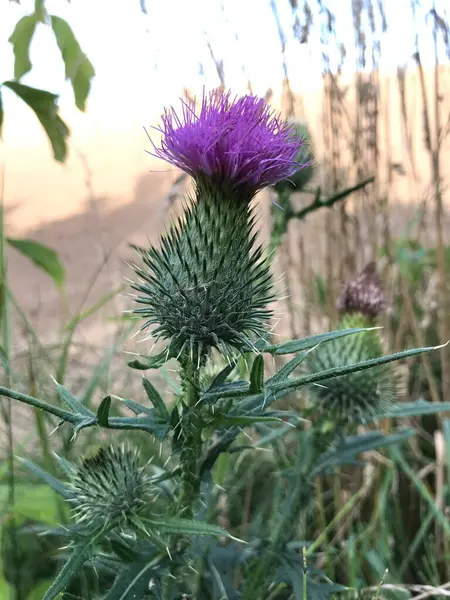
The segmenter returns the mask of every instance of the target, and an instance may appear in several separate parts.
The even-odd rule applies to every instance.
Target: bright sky
[[[246,90],[247,79],[251,80],[254,93],[263,95],[269,87],[278,90],[283,75],[279,33],[272,6],[275,2],[286,40],[286,60],[293,88],[297,91],[317,85],[322,68],[320,26],[314,26],[308,44],[301,45],[292,33],[294,18],[289,0],[146,0],[147,15],[142,12],[139,0],[46,0],[47,12],[67,19],[97,72],[89,102],[92,109],[106,111],[117,116],[126,107],[129,111],[159,113],[164,104],[173,103],[182,92],[184,86],[196,91],[218,85],[218,76],[208,48],[209,41],[217,59],[223,60],[227,85],[238,93]],[[48,27],[40,26],[33,40],[31,52],[33,71],[23,79],[23,83],[60,93],[62,107],[74,105],[71,89],[64,81],[63,66],[51,31]],[[381,68],[390,69],[407,63],[414,51],[414,28],[410,0],[384,0],[388,29],[383,38]],[[0,0],[0,81],[13,77],[13,55],[8,38],[19,18],[32,11],[34,1],[22,0],[20,4],[6,0]],[[353,38],[351,0],[326,0],[325,4],[337,15],[336,28],[337,38],[348,47],[348,68],[353,69],[355,59],[351,49]],[[429,25],[427,30],[425,15],[433,0],[422,0],[424,7],[417,12],[424,62],[432,61],[433,57]],[[435,0],[436,6],[442,15],[448,0]],[[5,98],[6,110],[14,110],[9,98]],[[299,16],[303,22],[302,2],[298,0]],[[310,5],[319,4],[311,0]]]
[[[81,46],[95,67],[96,75],[89,99],[89,114],[100,114],[116,130],[129,128],[133,115],[146,115],[147,124],[158,118],[164,105],[176,103],[185,86],[199,94],[203,86],[208,89],[220,83],[208,46],[209,42],[217,59],[223,60],[226,84],[236,93],[247,92],[247,80],[251,81],[253,92],[263,96],[270,87],[277,95],[283,79],[283,59],[280,50],[280,36],[273,8],[275,4],[286,45],[286,61],[292,88],[297,92],[318,86],[323,68],[322,59],[321,20],[316,13],[308,44],[300,44],[293,34],[294,17],[289,0],[146,0],[146,15],[141,9],[139,0],[46,0],[47,11],[66,19],[72,27]],[[70,86],[64,79],[64,67],[51,29],[43,25],[38,27],[31,45],[32,71],[22,79],[23,83],[60,94],[60,105],[65,118],[81,127]],[[383,52],[380,63],[382,69],[395,69],[397,65],[407,65],[415,48],[414,22],[409,0],[384,0],[388,28],[382,39]],[[33,10],[34,0],[21,0],[20,4],[7,0],[0,0],[0,82],[13,77],[13,52],[8,40],[19,18]],[[347,71],[354,70],[355,60],[351,0],[326,0],[325,4],[336,16],[335,30],[337,39],[347,47]],[[426,24],[425,15],[433,0],[422,0],[423,8],[417,11],[416,21],[421,31],[421,46],[424,62],[432,63],[431,25]],[[16,117],[15,134],[21,137],[26,136],[26,128],[18,102],[6,89],[3,98],[6,113]],[[447,0],[435,0],[437,8],[443,14]],[[300,23],[304,20],[302,1],[298,0]],[[336,48],[336,40],[330,40],[328,50]],[[317,11],[318,1],[310,0],[309,4]]]

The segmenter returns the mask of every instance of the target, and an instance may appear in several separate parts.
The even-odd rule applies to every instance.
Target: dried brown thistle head
[[[357,312],[361,313],[370,318],[376,318],[386,307],[384,290],[382,282],[377,270],[376,263],[371,261],[356,278],[347,282],[337,304],[337,308],[341,313],[346,314]]]

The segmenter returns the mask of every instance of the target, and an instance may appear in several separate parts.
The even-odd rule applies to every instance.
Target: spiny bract
[[[253,231],[255,218],[250,206],[220,193],[215,187],[197,187],[196,197],[186,209],[184,215],[161,240],[160,248],[138,249],[145,267],[134,267],[141,280],[132,287],[140,293],[136,301],[145,306],[134,311],[147,319],[143,328],[153,327],[152,336],[169,340],[169,351],[172,356],[187,353],[199,360],[207,356],[208,349],[215,347],[225,354],[248,347],[249,337],[262,335],[272,312],[266,307],[273,297],[269,267],[261,248],[256,246],[257,233]]]
[[[319,418],[339,424],[365,423],[368,418],[381,418],[396,400],[398,393],[398,383],[395,369],[390,363],[326,380],[319,385],[311,386],[310,392],[312,404]],[[378,330],[373,330],[330,341],[311,353],[305,365],[309,373],[313,373],[332,368],[339,367],[379,357],[384,354],[382,341]],[[342,329],[366,327],[371,327],[371,322],[361,314],[345,315],[338,326]]]
[[[109,447],[98,450],[93,456],[83,459],[78,467],[74,472],[70,487],[72,494],[71,502],[73,506],[74,516],[77,522],[93,528],[115,523],[125,524],[129,518],[136,514],[152,498],[152,489],[142,469],[139,465],[138,455],[137,451],[121,447],[117,448]]]

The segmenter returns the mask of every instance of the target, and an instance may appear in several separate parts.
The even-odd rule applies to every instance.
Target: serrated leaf
[[[51,144],[55,161],[64,162],[67,154],[67,146],[66,141],[70,133],[69,129],[59,116],[57,102],[58,96],[49,92],[27,86],[15,81],[5,81],[2,85],[10,89],[32,109],[44,128]]]
[[[109,396],[104,397],[99,406],[97,412],[97,420],[99,425],[108,429],[109,425],[109,414],[112,400],[110,394]]]
[[[309,349],[301,352],[291,360],[287,363],[269,379],[267,380],[266,385],[270,385],[272,383],[278,382],[288,378],[299,365],[307,358],[311,351],[313,351],[319,346],[317,345]]]
[[[109,417],[109,429],[128,430],[141,430],[152,434],[157,439],[160,441],[164,441],[170,428],[149,416],[144,417]]]
[[[204,522],[176,517],[166,517],[161,521],[141,517],[142,521],[149,527],[165,533],[174,533],[182,535],[196,535],[219,536],[224,536],[241,542],[243,541],[234,537],[223,528],[219,526],[210,524]]]
[[[443,346],[437,346],[435,347],[426,347],[403,351],[389,355],[339,367],[336,367],[301,377],[273,384],[268,387],[268,396],[280,391],[297,389],[303,386],[333,378],[385,364],[436,350]]]
[[[415,402],[403,403],[396,405],[383,414],[382,418],[386,418],[390,419],[395,418],[403,418],[415,416],[422,416],[440,413],[450,411],[450,402],[441,402],[437,403],[419,400]],[[369,418],[366,422],[370,422]]]
[[[212,391],[216,388],[224,384],[227,378],[236,367],[236,362],[229,364],[220,371],[214,378],[209,387],[207,391]]]
[[[53,583],[47,591],[43,599],[44,600],[52,600],[56,598],[60,592],[64,591],[68,584],[89,558],[92,552],[92,549],[96,542],[104,535],[103,531],[99,532],[93,537],[88,538],[81,543],[77,543],[73,548],[72,552]]]
[[[244,397],[249,395],[249,383],[245,381],[237,381],[223,384],[218,386],[212,391],[207,391],[201,395],[201,401],[210,403],[222,398],[235,398]]]
[[[33,462],[29,460],[18,457],[18,459],[28,470],[34,474],[40,479],[49,485],[52,489],[58,493],[63,497],[67,499],[72,497],[72,493],[70,491],[65,485],[52,475]]]
[[[258,350],[275,355],[290,354],[309,349],[319,344],[350,335],[359,334],[368,331],[374,328],[352,328],[350,329],[344,329],[316,335],[300,339],[290,341],[275,345],[268,344],[267,342],[257,342],[255,345]]]
[[[140,414],[145,414],[150,416],[150,415],[154,414],[154,409],[152,408],[146,407],[137,402],[133,400],[127,399],[120,399],[129,409],[137,415]]]
[[[143,377],[143,385],[146,393],[150,401],[153,405],[156,413],[164,422],[169,423],[170,421],[170,414],[165,403],[163,399],[159,393],[150,381],[145,377]]]
[[[95,414],[82,404],[79,399],[72,395],[63,385],[57,384],[56,389],[58,396],[65,402],[70,406],[70,407],[76,414],[91,418],[95,418]]]
[[[263,392],[264,382],[264,360],[263,356],[259,353],[254,359],[250,375],[250,394],[257,394]]]
[[[37,22],[35,14],[22,17],[17,23],[13,32],[8,41],[12,44],[15,59],[14,62],[14,75],[15,79],[19,79],[31,70],[32,65],[29,56],[30,44],[36,28]]]
[[[71,82],[74,93],[76,106],[84,112],[87,98],[90,90],[91,82],[95,74],[94,67],[82,50],[69,24],[62,18],[52,15],[51,18],[51,23],[65,66],[65,75]]]
[[[66,274],[64,266],[61,261],[57,252],[45,245],[29,239],[18,239],[8,237],[7,242],[14,248],[31,261],[38,267],[49,275],[54,281],[59,288],[64,286]]]
[[[124,539],[117,535],[117,536],[109,540],[112,549],[117,556],[126,563],[132,563],[138,561],[139,555]]]
[[[373,431],[367,433],[359,436],[352,436],[347,438],[332,449],[328,451],[318,458],[315,468],[313,470],[312,477],[314,477],[331,467],[349,464],[354,464],[357,456],[365,452],[394,445],[406,441],[415,435],[414,429],[406,429],[390,435],[385,435],[381,432]]]

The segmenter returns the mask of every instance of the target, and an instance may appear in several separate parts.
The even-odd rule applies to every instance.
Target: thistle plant
[[[338,329],[359,328],[372,328],[363,336],[355,336],[334,340],[312,355],[304,364],[312,374],[318,370],[334,368],[353,362],[360,362],[377,358],[383,355],[385,345],[380,331],[377,327],[379,317],[386,305],[383,287],[374,262],[370,262],[357,277],[346,283],[337,304],[341,315],[338,325]],[[317,418],[327,420],[344,427],[363,423],[374,418],[381,418],[392,406],[398,398],[399,380],[395,369],[392,364],[385,364],[374,368],[367,372],[361,371],[334,378],[323,384],[311,388],[311,398]]]
[[[432,350],[426,347],[383,356],[372,326],[375,307],[380,304],[377,287],[363,283],[347,288],[342,301],[345,316],[338,331],[272,345],[269,339],[272,302],[277,297],[264,247],[258,244],[256,192],[295,176],[310,163],[298,161],[304,143],[293,128],[254,95],[234,99],[229,92],[204,93],[200,106],[186,100],[180,113],[170,108],[162,117],[160,146],[153,146],[151,153],[190,174],[194,186],[179,220],[171,225],[155,247],[138,248],[135,268],[136,318],[142,318],[142,331],[165,345],[161,353],[132,360],[130,366],[141,371],[157,369],[170,359],[177,360],[182,387],[174,401],[156,389],[149,378],[143,377],[144,402],[107,395],[94,412],[59,383],[56,389],[60,403],[54,404],[0,386],[0,395],[41,409],[73,427],[74,440],[80,438],[86,428],[95,427],[126,432],[129,441],[126,448],[114,444],[72,466],[63,456],[55,459],[66,479],[60,481],[29,460],[23,464],[61,494],[71,507],[72,521],[58,532],[69,539],[65,563],[43,600],[52,600],[71,585],[86,562],[109,583],[91,594],[91,599],[120,600],[197,598],[201,600],[326,597],[339,589],[313,563],[326,533],[308,528],[314,479],[354,460],[363,451],[403,442],[415,432],[402,429],[387,435],[371,431],[356,438],[346,436],[346,427],[356,419],[373,422],[378,417],[413,415],[448,410],[448,405],[407,404],[397,407],[387,393],[390,362]],[[272,465],[280,463],[276,444],[287,444],[282,466],[274,474],[274,490],[264,514],[273,516],[244,536],[233,524],[231,532],[215,522],[221,497],[226,502],[227,483],[236,473],[233,459],[262,447],[273,454]],[[141,463],[132,445],[133,432],[143,432],[161,444],[168,460],[163,468]],[[305,387],[316,394],[317,402],[306,412],[277,410],[276,401]],[[277,372],[266,377],[264,356],[291,356]],[[333,425],[326,437],[316,423],[326,412]],[[217,369],[210,364],[219,355],[224,363]],[[336,342],[345,343],[346,351],[336,353]],[[240,366],[245,359],[250,377]]]

